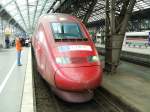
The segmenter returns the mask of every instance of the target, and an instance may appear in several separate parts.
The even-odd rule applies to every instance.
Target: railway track
[[[54,94],[51,90],[48,84],[42,79],[40,75],[36,74],[34,74],[34,80],[35,96],[36,112],[138,112],[138,111],[134,109],[123,103],[118,99],[103,88],[99,88],[95,90],[95,95],[93,99],[93,100],[90,101],[85,103],[77,104],[65,102],[60,99],[56,96]]]
[[[133,63],[144,66],[150,67],[150,55],[146,54],[142,54],[126,51],[122,51],[121,54],[120,60],[121,58],[121,60]],[[96,49],[99,51],[101,51],[101,55],[104,56],[105,54],[105,48],[100,48],[100,47]]]
[[[36,112],[138,112],[137,110],[132,108],[128,105],[123,103],[123,102],[113,95],[108,92],[108,91],[101,87],[95,90],[95,95],[93,99],[94,100],[88,101],[90,102],[82,103],[78,104],[65,102],[60,99],[56,96],[54,94],[51,90],[49,86],[41,77],[38,73],[36,69],[36,62],[34,56],[32,56],[33,66],[33,77],[34,81],[33,85],[35,98],[34,97],[35,108]]]

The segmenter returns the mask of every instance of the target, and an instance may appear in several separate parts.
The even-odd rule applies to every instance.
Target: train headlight
[[[98,62],[99,61],[99,57],[95,55],[96,56],[89,56],[88,59],[89,62]]]
[[[70,63],[70,59],[67,57],[56,57],[56,63],[59,64],[69,64]]]

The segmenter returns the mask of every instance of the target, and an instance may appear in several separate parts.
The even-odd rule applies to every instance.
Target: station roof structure
[[[33,29],[32,28],[35,24],[40,15],[41,15],[47,12],[47,11],[52,4],[54,0],[1,0],[0,3],[0,4],[3,8],[4,9],[10,14],[12,18],[9,19],[10,22],[13,18],[20,24],[20,25],[24,30],[25,28],[25,31],[29,32]],[[2,10],[2,9],[0,10],[1,12]]]
[[[51,7],[53,6],[54,8],[54,2],[57,4],[56,2],[60,2],[60,0],[1,0],[0,3],[0,5],[3,7],[0,9],[0,13],[4,8],[10,15],[12,17],[8,20],[10,21],[14,19],[14,20],[18,22],[18,23],[23,29],[29,33],[31,32],[38,19],[40,15],[45,14],[47,13],[50,8]],[[105,18],[105,0],[97,0],[97,2],[88,21],[88,22],[92,22],[100,20]],[[138,11],[146,9],[150,9],[150,0],[137,0],[137,2],[134,8],[134,11]],[[118,5],[118,9],[121,4],[121,1],[123,0],[116,0],[119,2],[116,5]],[[64,1],[66,0],[62,0]]]
[[[105,0],[98,0],[98,1],[94,9],[93,10],[93,14],[92,12],[91,16],[88,21],[89,22],[97,21],[105,18]],[[150,9],[150,0],[137,0],[136,4],[135,5],[133,13],[134,12],[140,11],[146,9]],[[121,5],[121,1],[123,0],[118,0],[118,3],[115,4],[118,5],[118,10],[120,5]]]

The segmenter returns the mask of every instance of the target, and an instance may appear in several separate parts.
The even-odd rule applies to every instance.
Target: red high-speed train
[[[41,75],[48,83],[51,87],[52,89],[55,93],[57,95],[62,99],[69,102],[84,102],[90,100],[93,96],[93,91],[96,87],[100,86],[102,79],[102,69],[95,46],[86,28],[82,22],[78,19],[72,16],[65,14],[59,14],[53,13],[55,14],[44,15],[40,17],[35,31],[32,40],[32,44],[37,64],[38,71]]]

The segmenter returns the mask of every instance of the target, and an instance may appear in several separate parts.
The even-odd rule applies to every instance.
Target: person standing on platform
[[[22,65],[20,61],[22,48],[21,40],[18,36],[16,39],[16,45],[17,57],[17,65],[20,66]]]
[[[9,42],[9,37],[7,37],[9,36],[5,37],[5,40],[6,48],[9,48],[10,40]]]

